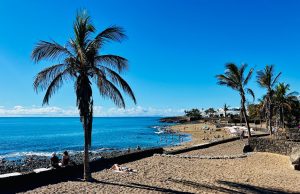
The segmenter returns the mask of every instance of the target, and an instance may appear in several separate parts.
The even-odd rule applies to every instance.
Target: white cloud
[[[112,117],[115,116],[175,116],[184,114],[184,109],[179,109],[165,108],[167,109],[159,108],[154,108],[152,107],[144,108],[140,106],[128,108],[125,109],[112,107],[113,108],[105,108],[101,106],[94,106],[94,116]],[[49,107],[40,107],[36,106],[26,107],[18,105],[11,108],[7,108],[3,106],[0,106],[0,116],[4,117],[17,116],[78,116],[78,111],[76,107],[62,108],[53,106]]]
[[[64,109],[57,107],[34,107],[36,106],[28,107],[18,106],[20,105],[10,108],[0,107],[0,116],[71,116],[76,114],[77,113],[76,109],[68,109],[64,110]]]

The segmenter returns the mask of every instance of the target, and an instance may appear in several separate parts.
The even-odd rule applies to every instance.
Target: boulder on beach
[[[290,157],[291,163],[294,165],[300,165],[300,147],[293,147],[292,150]]]
[[[253,148],[248,144],[245,144],[243,149],[243,153],[253,152]]]
[[[296,170],[300,171],[300,164],[297,164],[293,165],[294,170]]]

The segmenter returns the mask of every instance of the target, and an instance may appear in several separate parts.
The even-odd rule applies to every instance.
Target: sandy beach
[[[226,132],[224,128],[219,128],[217,129],[215,125],[208,123],[189,123],[187,124],[180,124],[172,126],[171,127],[172,131],[191,134],[192,138],[191,141],[182,143],[181,145],[170,147],[164,148],[167,150],[175,150],[188,147],[199,144],[201,144],[209,142],[226,138],[232,137],[231,135]]]
[[[184,133],[191,134],[192,138],[191,141],[182,143],[181,145],[171,147],[167,147],[164,149],[169,150],[173,150],[185,148],[195,145],[206,143],[227,138],[233,137],[235,136],[231,134],[224,128],[217,128],[216,125],[209,122],[204,122],[196,121],[192,123],[180,124],[171,126],[171,130],[178,133]],[[255,130],[259,130],[260,126],[252,124],[250,124],[250,127]],[[265,133],[260,131],[256,131],[256,134],[263,133]],[[261,126],[265,128],[265,124]]]
[[[137,170],[137,173],[117,173],[107,169],[97,172],[92,175],[95,180],[91,183],[83,182],[80,180],[73,180],[56,184],[45,186],[26,192],[27,193],[275,193],[283,193],[300,192],[300,187],[299,183],[300,177],[300,172],[292,170],[288,156],[266,153],[250,153],[247,157],[232,159],[200,159],[194,158],[190,159],[186,158],[155,156],[128,163],[121,165]],[[239,140],[232,142],[222,144],[205,149],[188,152],[183,154],[191,156],[197,155],[212,156],[229,156],[238,154],[242,154],[242,149],[247,140]],[[190,131],[194,139],[189,144],[201,142],[201,135],[193,127],[197,128],[199,125],[179,125],[177,126],[185,128],[185,132]]]

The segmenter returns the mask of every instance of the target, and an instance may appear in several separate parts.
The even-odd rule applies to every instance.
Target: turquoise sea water
[[[83,130],[79,118],[29,118],[23,117],[25,118],[0,118],[0,158],[6,158],[23,156],[32,154],[49,156],[53,152],[60,152],[64,150],[75,151],[83,151]],[[173,145],[179,143],[179,138],[170,134],[157,134],[156,132],[166,124],[159,123],[159,118],[155,117],[118,117],[114,118],[94,118],[92,138],[92,150],[96,151],[107,150],[120,150],[130,148],[135,148],[139,145],[143,148],[163,146]],[[183,136],[183,141],[188,141],[191,136],[185,135]]]

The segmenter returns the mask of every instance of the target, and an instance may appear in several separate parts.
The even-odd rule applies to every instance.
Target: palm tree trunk
[[[243,106],[241,106],[240,115],[240,126],[242,126],[242,118],[244,117],[243,110]]]
[[[262,130],[262,125],[263,119],[260,113],[260,123],[261,127],[260,127]]]
[[[269,124],[270,135],[274,134],[273,133],[272,128],[272,116],[273,118],[271,103],[269,106],[269,116],[268,120]]]
[[[270,134],[271,135],[273,134],[272,129],[272,108],[271,101],[270,92],[268,92],[267,97],[267,118],[268,126]]]
[[[83,126],[84,124],[84,157],[83,161],[84,165],[84,180],[87,181],[91,180],[91,174],[89,164],[89,147],[90,149],[89,143],[89,139],[87,134],[90,132],[88,132],[89,130],[88,125],[86,119],[87,121],[87,118],[83,119],[85,120]]]
[[[244,95],[241,94],[242,101],[241,99],[242,112],[246,123],[246,124],[248,132],[248,139],[252,138],[251,137],[250,124],[249,126],[248,118],[245,105],[246,100]]]
[[[92,124],[92,120],[91,113],[88,114],[88,115],[84,117],[83,121],[84,131],[84,156],[83,160],[84,166],[84,180],[86,181],[90,181],[91,179],[91,175],[89,163],[89,150],[91,146],[91,136]],[[90,105],[90,102],[89,103]]]
[[[82,123],[84,131],[84,155],[83,159],[84,169],[84,180],[86,181],[90,181],[91,179],[91,174],[89,164],[89,150],[91,146],[91,135],[92,131],[93,113],[93,102],[91,84],[87,76],[85,75],[80,75],[77,80],[76,85],[77,104],[79,111],[80,115],[80,119]]]
[[[285,128],[285,124],[284,111],[283,107],[281,107],[281,114],[280,112],[281,116],[282,127]]]

